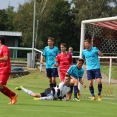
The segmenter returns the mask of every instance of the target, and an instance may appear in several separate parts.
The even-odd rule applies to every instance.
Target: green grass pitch
[[[39,73],[39,71],[37,69],[36,71],[32,71],[30,75],[25,76],[18,78],[10,79],[7,86],[13,90],[14,91],[18,93],[18,100],[16,104],[14,105],[8,105],[8,103],[10,100],[6,97],[4,95],[0,94],[0,117],[116,117],[117,115],[117,100],[108,100],[104,99],[100,102],[96,101],[92,101],[89,99],[83,98],[79,99],[81,100],[80,102],[76,102],[72,100],[70,101],[34,101],[32,97],[26,94],[22,91],[15,91],[15,89],[14,88],[21,85],[35,92],[41,92],[50,85],[48,85],[48,80],[46,77],[45,73]],[[59,79],[57,81],[59,84]]]

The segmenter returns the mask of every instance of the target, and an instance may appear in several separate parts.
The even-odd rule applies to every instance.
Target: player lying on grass
[[[49,88],[45,89],[45,91],[41,93],[35,93],[32,91],[27,89],[22,86],[17,87],[14,89],[18,90],[22,90],[26,93],[34,97],[34,100],[54,100],[58,99],[62,100],[66,99],[64,97],[69,91],[70,93],[71,88],[70,87],[70,75],[67,74],[65,77],[65,78],[64,82],[59,83],[59,85],[53,88]]]

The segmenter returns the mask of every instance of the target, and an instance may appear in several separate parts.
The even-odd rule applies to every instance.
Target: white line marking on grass
[[[106,101],[101,101],[103,102],[115,105],[117,105],[117,103],[108,102]]]
[[[54,113],[61,113],[59,112],[63,113],[61,112],[65,113],[68,113],[73,114],[75,113],[71,111],[57,111],[59,110],[52,112]],[[35,110],[25,110],[19,109],[15,109],[15,110],[28,111],[39,111],[43,112],[43,110],[37,110],[39,109]],[[86,115],[86,112],[74,112],[76,113],[83,113],[81,114],[85,113]]]

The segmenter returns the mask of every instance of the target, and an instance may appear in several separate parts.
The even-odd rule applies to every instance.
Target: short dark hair
[[[86,40],[83,41],[85,42],[89,42],[87,43],[91,44],[91,40],[90,39],[86,39]]]
[[[48,37],[48,40],[50,40],[54,42],[54,38],[52,37]]]
[[[4,44],[5,44],[6,38],[4,36],[0,36],[1,43]]]
[[[83,65],[84,63],[84,59],[82,58],[80,58],[76,61],[82,61]]]
[[[60,45],[65,46],[63,47],[67,48],[66,43],[61,43]]]
[[[70,75],[67,73],[66,72],[65,77],[69,77],[71,79]]]

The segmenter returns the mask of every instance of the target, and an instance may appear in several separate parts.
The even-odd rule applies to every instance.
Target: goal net
[[[117,61],[117,17],[112,17],[108,18],[105,18],[89,20],[82,21],[81,28],[81,38],[80,51],[80,55],[81,57],[81,53],[84,47],[84,40],[87,38],[91,40],[93,46],[96,46],[99,50],[103,52],[104,56],[104,57],[99,57],[101,65],[102,81],[103,84],[102,97],[106,99],[116,99],[117,97]],[[91,97],[91,95],[88,88],[87,89],[83,89],[82,87],[82,96],[87,98]],[[95,95],[97,95],[98,94],[97,83],[95,79],[94,83]],[[84,82],[87,83],[87,87],[88,85],[88,83],[86,74],[85,72],[84,78]],[[86,65],[84,65],[84,68],[86,68]]]

